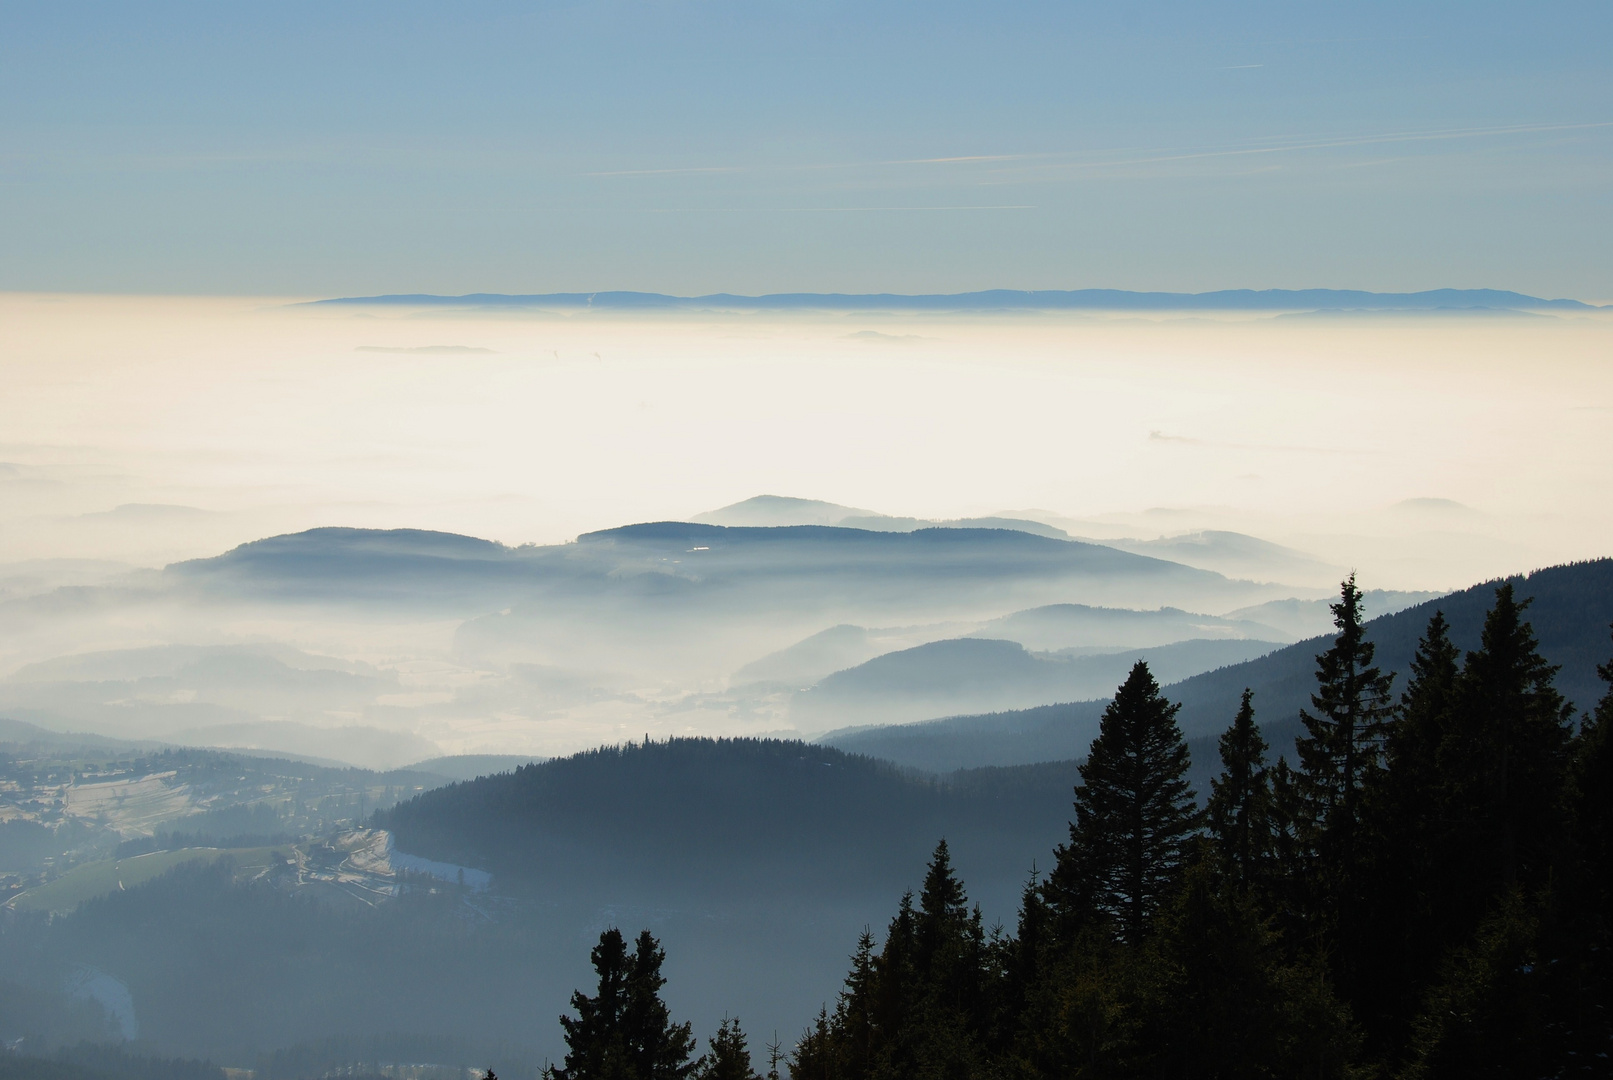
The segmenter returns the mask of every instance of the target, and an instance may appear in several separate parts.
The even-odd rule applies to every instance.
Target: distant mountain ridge
[[[294,597],[358,596],[420,600],[433,595],[476,599],[558,589],[569,596],[585,584],[599,595],[697,595],[740,584],[797,580],[821,592],[830,569],[855,581],[845,587],[860,595],[876,584],[891,587],[916,580],[945,578],[959,582],[1046,581],[1075,573],[1091,580],[1095,587],[1125,579],[1211,589],[1224,596],[1253,595],[1258,591],[1211,572],[1094,543],[1041,536],[1012,529],[932,528],[895,532],[812,525],[743,528],[664,520],[584,533],[573,544],[512,547],[464,536],[415,530],[318,529],[251,542],[214,557],[173,564],[163,571],[166,580],[189,588],[238,587],[263,595]]]
[[[1506,290],[1478,289],[1441,289],[1407,293],[1381,293],[1361,290],[1313,289],[1222,290],[1202,293],[1144,292],[1107,289],[1055,290],[998,290],[949,294],[892,294],[786,293],[751,296],[722,293],[690,297],[634,291],[606,291],[590,293],[513,294],[479,293],[462,295],[404,294],[334,298],[310,302],[322,305],[447,306],[474,307],[548,307],[631,311],[718,308],[741,310],[902,310],[913,311],[1070,310],[1381,311],[1596,310],[1596,306],[1572,299],[1544,299]]]
[[[936,772],[986,765],[1012,765],[1082,756],[1094,735],[1106,701],[1101,699],[906,724],[868,726],[827,733],[819,741],[845,750]],[[1592,708],[1605,689],[1595,670],[1613,654],[1613,557],[1544,569],[1508,578],[1521,599],[1533,599],[1525,612],[1547,661],[1560,665],[1557,688],[1582,710]],[[1214,739],[1232,720],[1243,688],[1253,688],[1257,722],[1266,730],[1275,754],[1286,752],[1315,686],[1315,656],[1330,647],[1330,635],[1304,640],[1261,657],[1199,674],[1165,687],[1164,695],[1182,706],[1177,720],[1187,738],[1205,740],[1206,753],[1214,753]],[[1392,691],[1396,697],[1404,690],[1412,654],[1434,611],[1444,611],[1453,642],[1464,651],[1478,648],[1484,616],[1493,603],[1498,579],[1370,620],[1366,634],[1376,647],[1378,666],[1397,675]]]
[[[1111,692],[1138,659],[1146,659],[1161,681],[1170,681],[1265,654],[1281,647],[1280,643],[1247,639],[1189,640],[1148,648],[1107,650],[1091,655],[1032,654],[1016,641],[970,637],[936,641],[879,656],[855,667],[833,673],[809,689],[794,694],[791,717],[805,731],[879,721],[916,720],[949,714],[1039,706],[1050,702],[1089,699]]]

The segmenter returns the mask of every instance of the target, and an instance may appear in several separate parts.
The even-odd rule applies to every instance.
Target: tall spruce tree
[[[926,1075],[975,1075],[982,1065],[986,1024],[982,981],[985,946],[980,908],[971,909],[963,885],[953,870],[947,845],[943,838],[932,855],[920,896],[914,940],[914,965],[917,982],[917,1008],[911,1020],[919,1070]]]
[[[1240,706],[1231,726],[1218,741],[1223,770],[1220,777],[1211,781],[1212,792],[1208,801],[1207,815],[1220,863],[1240,894],[1247,895],[1258,880],[1263,879],[1273,849],[1271,780],[1265,763],[1268,746],[1254,721],[1251,689],[1244,689]]]
[[[1389,695],[1394,673],[1384,674],[1374,664],[1375,647],[1365,636],[1362,597],[1353,572],[1341,585],[1340,600],[1330,606],[1338,633],[1332,648],[1316,657],[1318,690],[1311,698],[1313,711],[1301,710],[1300,716],[1308,734],[1296,740],[1306,816],[1314,852],[1330,876],[1342,876],[1339,886],[1353,889],[1357,839],[1360,830],[1362,787],[1380,764],[1381,742],[1393,706]],[[1335,899],[1347,903],[1347,896],[1335,893]]]
[[[1468,654],[1454,694],[1452,729],[1442,744],[1441,769],[1452,819],[1459,824],[1458,850],[1469,859],[1470,878],[1460,884],[1472,897],[1489,897],[1512,885],[1529,889],[1543,883],[1566,832],[1564,790],[1571,732],[1571,709],[1554,685],[1558,668],[1542,658],[1531,626],[1523,617],[1530,601],[1517,601],[1511,582],[1497,588],[1495,604],[1486,616],[1480,649]]]
[[[1384,746],[1387,770],[1383,790],[1390,799],[1397,824],[1407,826],[1409,814],[1421,828],[1433,810],[1438,784],[1438,755],[1450,728],[1461,654],[1449,637],[1449,627],[1442,611],[1436,610],[1419,642],[1411,662],[1410,677],[1397,710],[1387,728]]]
[[[1373,882],[1363,898],[1362,931],[1354,943],[1358,1013],[1373,1052],[1381,1058],[1397,1058],[1411,1033],[1408,1024],[1450,944],[1440,923],[1438,898],[1452,878],[1443,836],[1448,827],[1441,786],[1440,753],[1451,727],[1460,655],[1442,612],[1434,612],[1411,660],[1409,680],[1384,735],[1384,768],[1370,775],[1366,791],[1363,872]]]
[[[666,982],[660,971],[665,955],[648,929],[640,933],[631,957],[619,929],[605,930],[589,956],[599,979],[596,996],[591,997],[577,990],[570,1002],[578,1017],[562,1016],[560,1020],[568,1050],[562,1067],[548,1071],[553,1080],[686,1080],[699,1064],[690,1059],[696,1044],[689,1024],[675,1025],[659,992]]]
[[[598,977],[597,993],[591,997],[578,990],[571,996],[571,1006],[578,1016],[561,1016],[560,1020],[568,1049],[562,1067],[550,1070],[553,1080],[637,1080],[628,1051],[625,1023],[631,963],[623,936],[617,928],[603,931],[589,958]]]
[[[1174,717],[1181,706],[1164,699],[1146,663],[1138,660],[1102,716],[1099,733],[1079,771],[1082,781],[1076,788],[1069,843],[1060,846],[1047,890],[1054,907],[1068,918],[1087,910],[1112,920],[1124,941],[1140,942],[1162,898],[1177,878],[1188,842],[1200,825],[1194,794],[1185,778],[1190,755]]]
[[[835,1039],[835,1063],[838,1076],[846,1080],[865,1080],[874,1070],[881,1033],[875,1027],[876,983],[874,938],[866,926],[858,940],[851,967],[838,1000],[832,1022]]]
[[[690,1023],[676,1024],[670,1020],[670,1011],[659,993],[667,981],[661,971],[666,955],[647,928],[638,936],[627,986],[627,1002],[624,1017],[629,1053],[637,1080],[685,1080],[699,1063],[690,1059],[697,1045]]]

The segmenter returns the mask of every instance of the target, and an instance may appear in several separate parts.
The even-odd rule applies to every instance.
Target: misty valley
[[[1174,544],[1090,540],[1030,519],[929,522],[764,496],[690,521],[624,526],[553,547],[510,547],[447,533],[326,529],[271,538],[153,572],[42,563],[12,567],[0,608],[0,896],[0,1075],[279,1078],[553,1076],[846,1078],[1015,1075],[1355,1075],[1363,1067],[1451,1076],[1496,1052],[1495,1017],[1528,1006],[1505,1045],[1568,1076],[1606,1049],[1607,1031],[1607,725],[1613,561],[1574,563],[1445,594],[1359,590],[1343,568],[1236,533],[1204,533]],[[1485,738],[1505,742],[1528,797],[1491,800]],[[1476,892],[1457,904],[1418,870],[1424,844]],[[1458,1020],[1429,1019],[1437,995],[1464,995]],[[1395,888],[1417,898],[1393,916],[1378,901]],[[1387,946],[1386,933],[1443,943]]]

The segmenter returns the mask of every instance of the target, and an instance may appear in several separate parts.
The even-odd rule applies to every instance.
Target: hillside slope
[[[1098,697],[1119,683],[1137,659],[1145,659],[1164,682],[1269,653],[1277,643],[1243,639],[1191,640],[1143,649],[1104,651],[1086,655],[1035,655],[1016,642],[977,637],[937,641],[876,657],[859,666],[829,675],[812,688],[795,694],[790,716],[802,730],[820,730],[878,721],[900,721],[975,710],[1001,710]]]

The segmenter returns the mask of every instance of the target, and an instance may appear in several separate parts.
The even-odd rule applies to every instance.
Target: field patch
[[[290,844],[272,847],[223,849],[203,847],[155,852],[119,859],[109,859],[78,866],[53,881],[21,893],[8,902],[7,906],[19,911],[67,912],[87,900],[144,883],[179,865],[197,861],[211,862],[225,856],[233,856],[242,871],[265,868],[292,856],[294,848]]]

